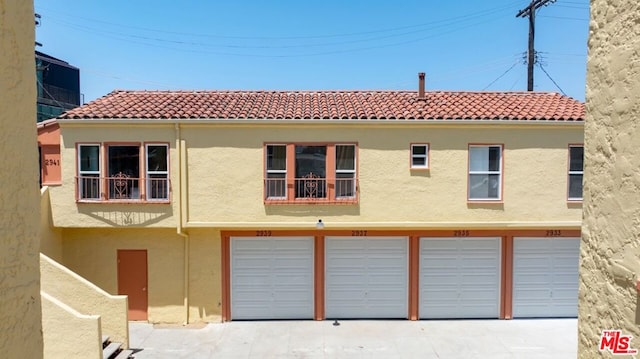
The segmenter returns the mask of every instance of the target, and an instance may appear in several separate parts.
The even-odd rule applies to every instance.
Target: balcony
[[[359,184],[357,178],[324,178],[312,176],[310,177],[290,179],[282,178],[268,178],[264,179],[264,200],[265,204],[354,204],[359,202]]]
[[[155,202],[166,203],[170,201],[170,194],[171,190],[169,178],[133,178],[121,173],[112,177],[86,176],[80,176],[76,177],[76,196],[78,202]]]

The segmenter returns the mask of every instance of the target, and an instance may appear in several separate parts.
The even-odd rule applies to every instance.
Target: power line
[[[364,46],[358,48],[336,49],[329,49],[325,51],[319,51],[311,53],[293,54],[279,54],[271,55],[252,53],[254,54],[239,53],[219,51],[210,51],[199,49],[190,49],[170,47],[147,42],[146,41],[159,40],[150,38],[142,39],[134,35],[109,32],[102,30],[96,30],[86,26],[73,24],[68,24],[70,27],[122,41],[160,48],[206,54],[235,56],[254,57],[271,58],[304,57],[356,52],[404,45],[414,43],[441,36],[494,20],[494,18],[488,18],[481,21],[470,22],[466,20],[464,25],[453,23],[438,26],[424,31],[430,30],[429,34],[425,36],[379,45]],[[201,47],[222,46],[203,43],[190,43],[175,41],[172,45],[198,45]],[[432,30],[448,26],[449,30],[435,32]],[[238,46],[235,48],[244,49],[242,48],[251,49],[251,46]],[[327,44],[327,46],[335,45],[337,44]],[[376,39],[370,39],[367,41],[372,41]],[[505,11],[500,10],[495,12]]]
[[[541,64],[538,64],[538,65],[541,69],[547,76],[552,82],[560,91],[562,94],[566,96],[566,94],[560,87],[553,78],[552,78]]]
[[[438,24],[453,25],[462,20],[489,15],[512,9],[518,1],[514,1],[509,4],[501,7],[491,8],[477,12],[425,23],[389,28],[351,33],[310,35],[304,36],[243,36],[231,35],[209,34],[171,31],[155,28],[149,28],[124,24],[118,24],[97,19],[73,15],[66,15],[56,10],[39,7],[42,10],[46,10],[54,13],[63,14],[63,17],[71,18],[75,20],[79,19],[87,21],[91,23],[100,23],[113,26],[152,32],[176,35],[202,37],[235,40],[257,40],[261,41],[268,40],[302,40],[357,36],[419,28]],[[56,18],[49,15],[49,18]]]
[[[490,83],[485,87],[481,90],[483,91],[490,87],[492,85],[499,80],[515,67],[518,63],[519,62],[514,62],[516,63],[513,63],[511,67],[510,67],[503,73]]]

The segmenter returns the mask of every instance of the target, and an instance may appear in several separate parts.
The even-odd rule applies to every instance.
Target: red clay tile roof
[[[585,105],[574,99],[554,93],[530,92],[473,92],[431,91],[425,93],[426,100],[418,100],[416,91],[116,91],[80,107],[68,111],[59,117],[65,119],[264,119],[375,119],[392,120],[396,119],[437,120],[447,119],[460,120],[537,120],[560,121],[583,121],[585,116]]]

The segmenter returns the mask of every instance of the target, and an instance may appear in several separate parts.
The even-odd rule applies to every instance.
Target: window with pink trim
[[[142,146],[135,144],[78,144],[78,161],[77,194],[79,201],[101,201],[120,200],[161,201],[165,202],[169,200],[168,144],[149,144]]]
[[[357,150],[355,144],[266,144],[265,149],[265,180],[264,194],[265,202],[276,203],[337,202],[341,201],[346,202],[357,200]]]

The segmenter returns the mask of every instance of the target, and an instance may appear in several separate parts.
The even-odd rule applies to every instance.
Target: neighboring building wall
[[[0,354],[3,358],[42,358],[43,352],[39,274],[39,255],[38,227],[39,220],[38,169],[35,118],[36,83],[33,54],[34,40],[34,11],[32,1],[10,0],[0,0],[0,87],[0,161],[3,166],[0,177]]]
[[[80,76],[79,69],[72,66],[66,62],[43,53],[35,51],[35,59],[37,82],[37,122],[44,121],[58,116],[65,111],[80,106]]]
[[[591,2],[591,29],[589,43],[586,102],[587,116],[585,123],[585,178],[583,237],[581,248],[579,322],[579,358],[610,357],[611,353],[597,351],[602,330],[619,329],[625,334],[634,335],[630,347],[640,349],[640,304],[636,283],[640,274],[640,249],[638,242],[640,235],[640,177],[637,172],[640,167],[640,126],[638,122],[640,111],[638,106],[640,90],[640,40],[638,36],[640,15],[637,1],[624,0],[615,2],[596,0]]]

